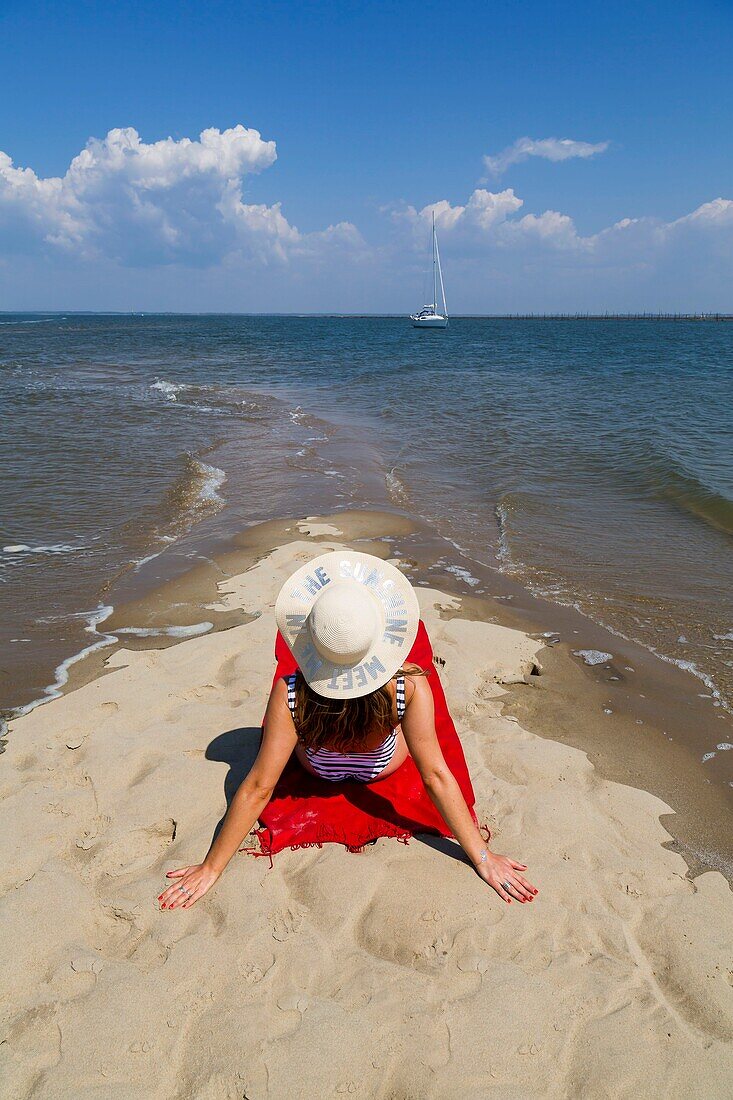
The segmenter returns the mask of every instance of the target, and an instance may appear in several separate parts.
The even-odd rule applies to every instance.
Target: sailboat
[[[446,328],[448,324],[448,318],[443,279],[435,225],[435,214],[433,210],[432,219],[432,262],[433,284],[433,302],[423,306],[421,310],[410,318],[415,328]],[[442,313],[438,313],[438,283],[440,287],[442,302]]]

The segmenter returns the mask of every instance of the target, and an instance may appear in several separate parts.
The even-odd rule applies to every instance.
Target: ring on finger
[[[501,884],[503,889],[505,889],[505,891],[509,892],[514,889],[513,888],[512,884],[506,881]]]

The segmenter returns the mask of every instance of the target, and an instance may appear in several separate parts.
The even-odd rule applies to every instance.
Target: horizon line
[[[312,311],[258,311],[254,312],[211,310],[133,310],[53,309],[33,309],[15,310],[1,309],[0,316],[47,316],[54,317],[77,316],[160,317],[239,317],[256,318],[265,317],[353,319],[410,319],[409,313]],[[634,312],[605,310],[601,312],[585,311],[525,311],[494,313],[458,313],[450,315],[449,320],[478,319],[517,320],[621,320],[625,319],[634,320],[733,320],[733,313],[713,310],[699,311],[646,311]]]

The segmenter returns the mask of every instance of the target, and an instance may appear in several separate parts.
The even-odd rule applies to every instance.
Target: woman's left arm
[[[446,764],[436,733],[432,691],[425,677],[415,677],[413,694],[402,720],[401,725],[409,751],[419,771],[428,794],[480,876],[508,903],[514,898],[523,902],[531,901],[538,891],[520,872],[526,870],[526,865],[490,852],[475,824],[456,779]],[[509,883],[511,894],[504,888]]]

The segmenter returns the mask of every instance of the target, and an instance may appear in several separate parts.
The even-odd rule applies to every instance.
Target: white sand
[[[223,783],[233,762],[240,777],[252,756],[273,668],[273,599],[282,580],[300,561],[336,546],[321,540],[282,547],[227,586],[222,601],[262,615],[248,624],[157,651],[114,653],[105,675],[15,722],[0,768],[2,788],[2,1095],[14,1098],[237,1098],[286,1100],[349,1096],[387,1100],[484,1100],[516,1093],[534,1098],[719,1098],[733,1095],[733,897],[722,875],[710,871],[689,882],[683,859],[661,846],[670,838],[657,819],[670,808],[644,791],[600,780],[582,752],[532,735],[501,714],[501,682],[528,677],[539,642],[495,625],[441,618],[440,605],[457,602],[425,588],[418,593],[475,785],[479,815],[491,825],[494,849],[525,860],[541,894],[531,905],[505,905],[463,863],[415,839],[408,847],[386,840],[355,856],[338,847],[283,853],[274,862],[237,855],[213,891],[190,911],[159,912],[156,899],[168,869],[203,859],[224,803]]]

